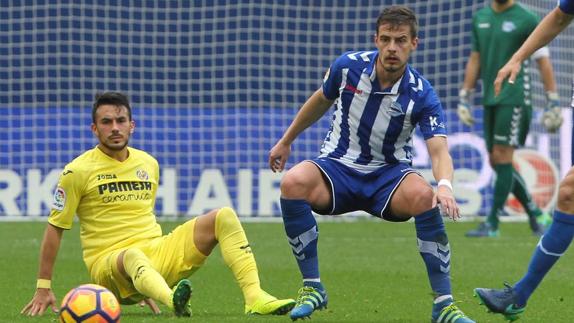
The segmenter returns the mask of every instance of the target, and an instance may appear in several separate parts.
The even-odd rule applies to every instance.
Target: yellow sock
[[[253,304],[261,294],[260,282],[256,263],[243,228],[233,209],[226,207],[221,209],[216,215],[215,228],[215,236],[219,243],[223,258],[228,267],[230,267],[243,293],[246,305]]]
[[[159,301],[171,308],[173,308],[172,293],[171,289],[167,284],[163,277],[152,267],[149,260],[141,250],[137,249],[129,249],[125,251],[123,259],[124,267],[127,273],[131,278],[136,289],[143,295]]]

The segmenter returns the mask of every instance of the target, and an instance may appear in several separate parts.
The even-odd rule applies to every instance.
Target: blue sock
[[[569,215],[556,210],[554,213],[553,222],[548,230],[541,239],[536,248],[530,262],[527,273],[514,287],[514,289],[518,296],[517,305],[522,306],[526,305],[529,298],[551,268],[567,249],[571,242],[574,236],[574,215]]]
[[[438,206],[415,217],[415,223],[418,247],[421,255],[425,263],[430,283],[435,296],[447,295],[451,295],[450,270],[450,248],[443,221]]]
[[[281,198],[280,200],[285,230],[293,253],[297,261],[301,273],[304,279],[320,279],[317,252],[318,232],[317,223],[312,213],[309,203],[304,200],[291,200]]]

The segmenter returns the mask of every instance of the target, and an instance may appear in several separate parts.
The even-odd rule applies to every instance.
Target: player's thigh
[[[559,210],[568,214],[574,214],[574,167],[572,167],[561,182],[559,188],[557,207]]]
[[[153,266],[162,276],[170,287],[175,285],[178,281],[189,276],[203,265],[207,257],[198,250],[194,243],[194,232],[196,221],[196,217],[176,227],[171,233],[155,239],[143,250],[149,258]]]
[[[418,215],[432,208],[434,193],[432,188],[421,176],[416,173],[409,173],[402,181],[391,198],[391,211],[394,216],[407,218]]]
[[[313,208],[323,209],[328,207],[331,202],[331,189],[327,182],[325,176],[316,164],[310,161],[303,161],[292,168],[283,176],[281,183],[281,194],[283,198],[290,199],[303,199],[309,202]]]
[[[529,130],[532,113],[532,108],[529,106],[519,106],[499,105],[495,109],[493,136],[493,144],[517,147],[524,145]]]

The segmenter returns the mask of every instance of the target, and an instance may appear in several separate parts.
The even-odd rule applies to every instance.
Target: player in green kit
[[[525,61],[521,74],[517,77],[515,87],[505,87],[499,96],[495,96],[493,83],[499,70],[525,41],[538,24],[539,18],[533,13],[512,0],[496,0],[486,7],[478,11],[473,18],[472,37],[472,50],[466,68],[463,86],[459,93],[458,116],[464,124],[471,126],[475,123],[471,111],[472,94],[478,78],[482,79],[483,94],[482,103],[484,107],[484,136],[489,156],[489,161],[496,174],[493,196],[493,204],[486,221],[477,228],[466,233],[470,237],[491,237],[498,236],[499,213],[502,209],[510,192],[514,194],[528,213],[530,226],[534,234],[542,235],[551,218],[534,203],[522,177],[512,165],[514,150],[525,143],[532,117],[532,111],[530,77],[528,69],[529,61]],[[544,47],[531,56],[537,63],[547,96],[547,110],[543,116],[543,123],[549,132],[555,132],[562,122],[545,122],[546,119],[560,118],[558,96],[548,49]]]
[[[246,314],[286,314],[296,303],[291,299],[278,300],[261,289],[256,263],[244,231],[233,209],[225,207],[194,218],[179,226],[167,235],[163,235],[154,213],[155,198],[159,182],[159,166],[155,158],[143,151],[128,147],[128,141],[135,128],[128,99],[125,95],[115,92],[108,92],[97,96],[92,111],[92,133],[100,140],[96,147],[83,153],[66,166],[60,177],[41,247],[38,279],[33,299],[23,308],[22,313],[31,316],[42,315],[49,306],[56,311],[56,298],[51,289],[52,272],[64,230],[71,229],[74,216],[78,215],[84,261],[93,282],[111,290],[122,304],[131,304],[146,300],[154,306],[150,299],[159,301],[175,312],[175,316],[191,316],[189,301],[192,291],[188,277],[201,267],[212,250],[219,244],[224,261],[232,271],[243,293]]]

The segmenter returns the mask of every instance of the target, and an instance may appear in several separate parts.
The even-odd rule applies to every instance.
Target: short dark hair
[[[95,101],[93,105],[92,112],[92,119],[93,123],[96,123],[96,113],[98,108],[103,105],[114,105],[119,107],[122,106],[126,107],[128,112],[128,116],[130,121],[132,120],[132,115],[128,97],[124,94],[120,92],[106,92],[102,93],[97,93],[95,96]]]
[[[408,25],[411,30],[411,34],[412,38],[416,38],[418,34],[418,22],[416,16],[413,11],[409,8],[404,6],[392,6],[384,9],[379,15],[377,19],[376,26],[376,34],[378,34],[379,28],[382,25],[389,24],[392,28],[396,28],[401,25]]]

